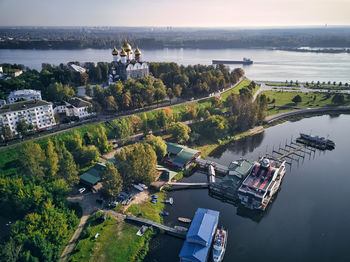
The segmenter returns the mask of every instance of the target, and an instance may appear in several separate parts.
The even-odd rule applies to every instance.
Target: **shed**
[[[105,168],[105,164],[103,163],[97,163],[91,168],[87,171],[81,175],[79,176],[80,180],[81,183],[86,185],[92,187],[98,183],[101,179],[100,174],[103,170]]]

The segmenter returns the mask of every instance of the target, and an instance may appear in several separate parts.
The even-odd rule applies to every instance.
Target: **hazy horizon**
[[[214,2],[209,0],[195,0],[191,1],[181,0],[176,1],[164,0],[130,0],[126,2],[118,0],[102,0],[98,1],[88,0],[77,0],[73,1],[63,0],[59,1],[49,0],[44,1],[36,0],[0,0],[0,26],[49,26],[60,27],[65,26],[80,27],[84,26],[91,27],[161,27],[188,28],[266,28],[321,27],[325,25],[333,27],[342,27],[350,25],[350,17],[347,13],[350,8],[350,0],[287,0],[283,1],[277,0],[237,0],[233,1],[225,0],[218,0]]]

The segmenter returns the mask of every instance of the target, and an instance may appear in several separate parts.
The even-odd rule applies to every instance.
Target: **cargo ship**
[[[212,253],[213,262],[221,262],[223,259],[225,253],[227,241],[228,233],[222,226],[219,230],[218,228],[215,235],[213,246]]]
[[[300,133],[300,138],[297,139],[298,142],[302,143],[322,149],[334,149],[335,147],[335,143],[331,140],[327,139],[323,137],[315,136],[308,135],[303,133]]]
[[[286,171],[285,162],[272,157],[262,157],[259,161],[254,163],[254,165],[252,169],[241,185],[238,190],[238,197],[242,205],[250,209],[255,210],[259,210],[264,211],[280,187],[281,183]]]
[[[253,64],[253,61],[251,59],[247,58],[242,58],[244,59],[239,61],[233,60],[212,60],[212,64],[238,64],[249,65]]]

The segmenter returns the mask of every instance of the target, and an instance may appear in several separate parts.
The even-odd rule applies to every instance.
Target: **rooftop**
[[[40,100],[29,100],[31,101],[27,101],[15,102],[17,103],[3,105],[0,109],[0,114],[6,113],[9,112],[24,110],[41,106],[50,105],[51,103],[46,101]]]
[[[252,163],[244,159],[240,159],[242,160],[237,160],[230,163],[229,168],[228,166],[229,171],[233,171],[243,175],[247,174],[249,170],[250,170],[253,165]]]
[[[100,174],[105,167],[105,164],[101,163],[97,163],[91,168],[87,171],[81,175],[79,177],[82,183],[87,184],[91,186],[95,185],[95,184],[101,180]]]
[[[173,155],[175,155],[172,159],[168,160],[170,161],[175,165],[181,167],[182,167],[191,159],[198,153],[200,153],[200,151],[189,148],[178,144],[168,142],[166,143],[167,147],[167,152]]]
[[[24,90],[19,90],[13,91],[9,94],[9,98],[18,96],[33,95],[41,95],[41,91],[37,90],[27,89],[22,89]]]
[[[70,64],[69,67],[73,70],[77,72],[84,73],[86,72],[86,69],[80,66],[74,64]]]
[[[90,103],[79,98],[75,97],[71,99],[68,102],[68,103],[77,108],[84,107],[86,107],[90,105]]]
[[[218,222],[219,218],[219,213],[220,212],[208,209],[198,208],[195,214],[187,234],[186,239],[182,248],[179,255],[180,258],[186,261],[207,261],[208,255]]]

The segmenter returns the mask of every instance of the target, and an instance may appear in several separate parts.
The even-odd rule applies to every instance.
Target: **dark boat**
[[[219,229],[217,229],[214,240],[212,253],[213,259],[214,262],[221,262],[223,259],[225,253],[227,241],[228,233],[229,232],[222,227]]]
[[[335,147],[335,143],[331,140],[327,139],[323,137],[315,136],[308,135],[303,133],[300,133],[300,142],[304,143],[303,142],[304,139],[306,143],[307,142],[313,143],[316,145],[318,145],[325,148],[334,149]]]
[[[168,216],[169,214],[169,213],[165,211],[161,211],[160,214],[160,215],[164,216]]]
[[[247,58],[242,58],[244,59],[239,61],[235,60],[212,60],[212,64],[238,64],[249,65],[253,64],[253,61],[251,59]]]

